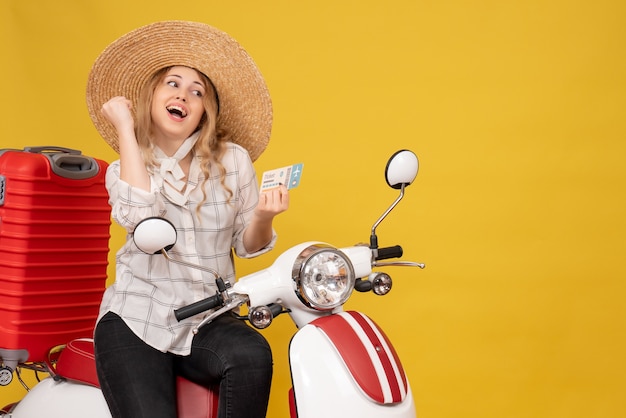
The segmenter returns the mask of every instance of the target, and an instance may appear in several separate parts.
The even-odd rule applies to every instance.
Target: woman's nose
[[[177,99],[182,101],[185,102],[186,102],[186,96],[185,96],[182,94],[181,94],[177,96]]]

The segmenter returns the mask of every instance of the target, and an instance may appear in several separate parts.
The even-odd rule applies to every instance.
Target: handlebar
[[[399,245],[394,246],[379,248],[378,251],[378,255],[376,256],[376,260],[380,260],[394,258],[398,258],[402,257],[403,253],[403,248]]]
[[[175,310],[174,313],[177,320],[179,321],[220,306],[224,305],[224,300],[221,294],[217,293],[212,296],[189,305],[185,306]]]

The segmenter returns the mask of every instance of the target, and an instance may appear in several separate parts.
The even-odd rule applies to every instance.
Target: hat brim
[[[103,116],[101,110],[104,103],[116,96],[124,96],[133,103],[137,103],[141,89],[154,73],[162,68],[179,65],[194,68],[209,77],[217,90],[220,106],[217,125],[227,130],[231,140],[247,149],[254,162],[266,148],[270,137],[272,121],[272,104],[266,84],[256,64],[240,44],[227,34],[206,24],[186,21],[163,21],[144,26],[130,32],[116,40],[105,49],[96,60],[89,74],[87,86],[87,104],[90,116],[96,128],[104,139],[115,151],[120,152],[116,130]]]

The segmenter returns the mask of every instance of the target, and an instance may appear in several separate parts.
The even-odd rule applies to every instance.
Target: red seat
[[[209,390],[186,379],[178,376],[177,384],[178,418],[213,418],[217,417],[218,405],[218,385]]]
[[[60,354],[56,363],[56,367],[52,368],[53,374],[63,378],[99,387],[95,365],[93,339],[76,339],[67,344]],[[179,418],[213,418],[217,416],[218,396],[218,386],[207,389],[178,376],[177,385],[178,414]]]

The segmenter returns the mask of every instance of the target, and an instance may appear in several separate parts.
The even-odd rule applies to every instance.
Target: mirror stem
[[[220,278],[220,277],[219,273],[215,270],[208,267],[206,267],[199,265],[194,264],[171,258],[165,249],[161,249],[161,254],[170,262],[196,269],[211,273],[215,278],[216,279]]]
[[[378,240],[376,234],[376,229],[378,226],[395,207],[402,199],[404,195],[405,184],[403,182],[400,189],[400,195],[375,223],[372,227],[371,231],[370,242],[370,249],[374,250],[378,250]]]

